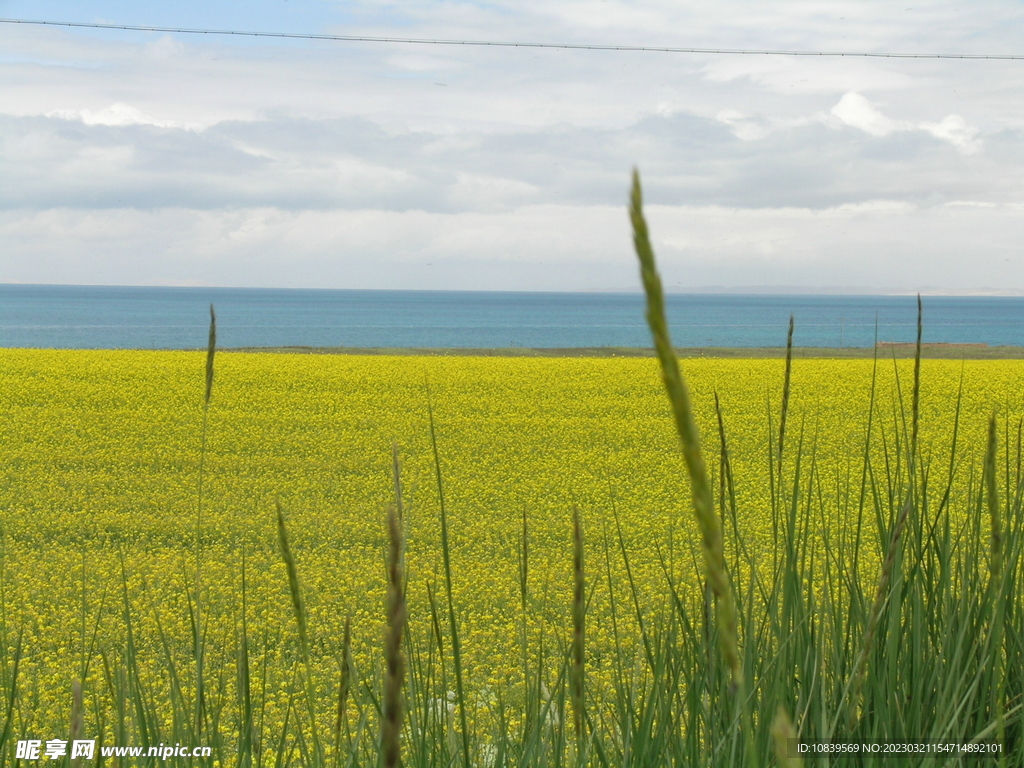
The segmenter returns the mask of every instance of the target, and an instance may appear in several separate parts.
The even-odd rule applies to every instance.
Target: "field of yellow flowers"
[[[0,350],[0,638],[6,650],[1,688],[21,637],[19,731],[32,732],[67,724],[72,678],[83,677],[92,717],[116,719],[118,665],[131,658],[152,702],[174,697],[173,668],[187,690],[192,672],[193,593],[199,581],[210,695],[229,712],[236,704],[232,665],[243,617],[253,646],[255,679],[269,730],[286,717],[298,660],[287,578],[277,547],[274,504],[284,508],[306,604],[320,716],[331,730],[345,620],[351,620],[353,659],[367,677],[380,663],[385,587],[385,509],[393,500],[392,446],[401,461],[410,633],[423,638],[433,631],[430,604],[443,593],[436,482],[427,401],[433,409],[452,547],[453,584],[467,685],[482,709],[522,688],[523,599],[530,643],[545,642],[555,655],[568,644],[572,593],[571,516],[574,505],[582,515],[589,582],[587,669],[598,695],[611,670],[610,594],[619,594],[622,622],[636,621],[626,580],[635,579],[641,617],[665,604],[665,569],[682,584],[697,583],[698,563],[688,485],[655,359],[415,357],[218,353],[200,495],[204,354],[191,352]],[[783,360],[683,360],[717,488],[715,394],[720,399],[736,487],[739,532],[754,551],[771,540],[769,449],[782,390]],[[801,446],[805,473],[816,472],[818,493],[835,497],[832,518],[817,522],[835,533],[852,523],[842,515],[859,482],[848,469],[864,452],[873,360],[795,360],[786,441]],[[1012,426],[1024,413],[1024,364],[1017,361],[924,361],[922,365],[922,457],[936,467],[977,465],[988,416],[995,410]],[[914,361],[878,361],[874,419],[891,426],[904,420]],[[961,382],[960,456],[948,455]],[[527,532],[526,596],[521,591],[524,519]],[[970,473],[965,469],[954,493],[969,494]]]

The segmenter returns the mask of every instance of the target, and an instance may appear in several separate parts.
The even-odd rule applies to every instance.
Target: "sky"
[[[626,209],[631,169],[641,173],[649,223],[666,287],[674,291],[1024,293],[1024,61],[751,56],[285,40],[0,24],[0,283],[559,291],[636,290],[639,286]],[[2,18],[348,35],[653,46],[972,54],[1024,54],[1024,4],[1002,0],[965,2],[760,0],[698,2],[603,0],[220,0],[167,2],[0,0]]]

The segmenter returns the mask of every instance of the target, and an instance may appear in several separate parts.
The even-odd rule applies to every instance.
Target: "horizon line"
[[[419,293],[467,293],[534,294],[541,293],[564,294],[643,294],[641,287],[612,287],[565,289],[418,288],[270,286],[199,284],[193,281],[150,283],[46,283],[0,280],[0,287],[51,288],[134,288],[220,290],[238,291],[259,290],[398,292]],[[832,285],[813,286],[777,285],[709,286],[666,287],[665,293],[675,295],[836,296],[868,296],[977,297],[1024,297],[1024,289],[1006,289],[978,288],[957,290],[930,286],[921,288],[893,287],[836,286]]]

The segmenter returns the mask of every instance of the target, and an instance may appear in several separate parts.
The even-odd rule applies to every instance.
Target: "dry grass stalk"
[[[347,615],[343,632],[342,655],[338,701],[335,728],[335,746],[336,754],[340,756],[341,733],[343,725],[346,721],[346,716],[351,685],[351,617]]]
[[[783,452],[789,402],[791,390],[792,353],[793,347],[794,317],[791,313],[789,320],[787,335],[786,354],[783,393],[779,430],[778,453],[778,480],[781,492],[782,482]]]
[[[573,563],[574,585],[572,608],[573,633],[572,640],[572,662],[570,683],[575,733],[578,745],[581,746],[584,732],[584,633],[585,611],[585,591],[582,529],[578,507],[573,506]]]
[[[195,627],[196,689],[195,731],[197,735],[202,733],[205,704],[204,665],[204,653],[202,633],[202,578],[201,553],[203,486],[207,441],[208,417],[214,377],[214,362],[216,346],[216,319],[214,305],[210,303],[210,320],[205,370],[205,384],[197,498],[196,530],[195,537],[195,578],[196,582],[195,597]]]
[[[773,739],[776,757],[780,768],[800,768],[803,764],[801,757],[791,755],[790,746],[798,738],[795,729],[784,707],[780,705],[771,726],[771,732]]]
[[[72,683],[72,703],[69,742],[73,744],[75,741],[83,738],[84,728],[84,708],[82,686],[80,681],[76,679]],[[82,756],[71,759],[70,765],[74,768],[78,768],[82,761]]]
[[[406,608],[403,590],[402,557],[402,535],[396,506],[390,506],[387,515],[388,543],[388,555],[387,628],[385,638],[385,672],[382,723],[382,751],[384,768],[397,768],[401,762],[400,737],[402,718],[402,691],[404,672],[404,660],[401,646],[406,620]]]
[[[206,384],[204,402],[207,407],[211,398],[214,376],[214,360],[216,345],[216,318],[213,303],[210,306],[210,321],[206,362]]]
[[[985,485],[987,506],[990,516],[991,545],[990,570],[993,585],[998,585],[1002,569],[1002,530],[999,507],[996,474],[997,427],[994,414],[990,419],[988,426],[987,447],[984,468]]]

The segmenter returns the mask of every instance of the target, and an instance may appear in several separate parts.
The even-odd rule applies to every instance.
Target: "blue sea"
[[[217,309],[218,347],[309,346],[448,348],[558,348],[651,346],[640,294],[415,291],[0,285],[0,347],[125,349],[193,349],[206,347],[210,303]],[[679,347],[783,347],[790,314],[795,318],[794,343],[799,346],[869,347],[878,341],[909,342],[915,339],[916,297],[908,296],[681,294],[666,297],[673,342]],[[924,341],[1024,346],[1024,297],[924,297]]]

